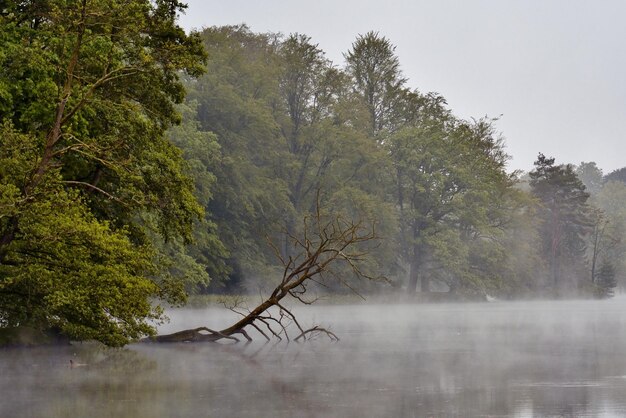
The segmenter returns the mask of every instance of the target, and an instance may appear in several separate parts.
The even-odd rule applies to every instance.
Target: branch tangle
[[[294,341],[306,340],[322,334],[334,341],[340,340],[333,332],[317,325],[307,329],[303,327],[291,310],[285,307],[281,300],[289,296],[305,304],[311,304],[316,300],[308,301],[303,298],[309,282],[316,282],[320,275],[327,274],[349,287],[333,269],[337,263],[345,263],[356,276],[374,280],[381,279],[365,274],[357,264],[367,253],[354,251],[358,245],[377,239],[374,228],[365,228],[361,222],[346,221],[341,218],[335,218],[330,221],[324,222],[318,209],[312,227],[308,218],[304,218],[304,232],[301,238],[290,234],[289,238],[298,252],[298,256],[285,258],[280,256],[277,247],[273,246],[283,266],[283,277],[270,296],[253,309],[242,313],[238,302],[228,308],[241,315],[241,319],[231,326],[220,331],[213,331],[204,327],[161,336],[152,337],[151,341],[162,342],[179,341],[217,341],[223,339],[232,339],[234,334],[239,333],[250,339],[244,328],[252,327],[268,340],[272,338],[292,340],[287,329],[293,325],[298,331]]]

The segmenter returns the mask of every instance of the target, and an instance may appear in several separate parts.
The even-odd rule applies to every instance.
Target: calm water
[[[458,305],[338,306],[296,307],[303,321],[330,325],[342,340],[335,344],[322,339],[306,344],[262,344],[262,340],[249,345],[186,344],[166,345],[137,344],[122,350],[103,349],[93,345],[76,345],[72,347],[0,351],[0,417],[462,417],[626,417],[626,297],[607,301],[462,304]],[[164,332],[202,324],[215,328],[230,322],[228,314],[218,309],[186,310],[172,312],[172,323],[163,328]],[[87,365],[69,368],[69,360]]]

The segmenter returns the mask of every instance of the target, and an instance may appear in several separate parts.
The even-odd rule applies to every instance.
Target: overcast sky
[[[343,56],[357,36],[371,30],[378,31],[393,43],[410,86],[423,92],[436,91],[444,96],[455,113],[463,118],[503,115],[497,125],[506,139],[507,151],[512,157],[508,168],[530,170],[538,152],[556,157],[558,163],[577,163],[594,160],[605,173],[626,166],[626,0],[445,0],[413,1],[320,0],[307,2],[295,0],[186,0],[190,7],[180,23],[187,29],[245,23],[255,32],[303,33],[309,35],[336,65],[343,66]]]

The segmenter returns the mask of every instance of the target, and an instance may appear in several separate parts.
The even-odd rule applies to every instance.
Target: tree
[[[615,270],[613,266],[610,262],[605,261],[601,266],[597,277],[598,295],[605,298],[614,296],[614,290],[617,284],[615,277]]]
[[[398,110],[402,102],[400,98],[409,94],[404,87],[406,80],[402,75],[399,60],[395,53],[395,48],[389,40],[375,32],[370,31],[364,35],[359,35],[353,44],[351,49],[345,56],[348,72],[354,79],[355,88],[367,105],[370,115],[370,121],[371,125],[370,134],[375,137],[385,130],[393,131],[397,128],[396,119],[400,117]]]
[[[607,228],[610,222],[601,209],[593,208],[591,211],[592,230],[589,239],[589,249],[591,265],[591,282],[596,284],[596,276],[601,254],[604,252],[608,242],[612,241],[611,234],[611,227]],[[598,168],[595,162],[582,162],[576,168],[576,174],[584,185],[591,198],[592,202],[597,194],[601,192],[604,182],[602,170]]]
[[[285,125],[283,135],[287,138],[290,150],[293,154],[299,154],[305,147],[300,136],[301,129],[316,122],[328,114],[328,107],[333,98],[333,82],[338,75],[317,45],[312,44],[309,36],[298,34],[292,34],[279,44],[278,53],[281,60],[281,72],[279,82],[280,93],[284,101],[290,124]]]
[[[601,190],[591,199],[594,206],[598,207],[602,211],[604,218],[604,232],[600,247],[602,257],[598,257],[608,262],[614,267],[615,276],[617,281],[622,281],[626,273],[626,260],[624,256],[626,253],[626,184],[619,181],[607,181],[603,186]]]
[[[229,270],[228,277],[222,277],[218,282],[227,289],[245,286],[244,277],[253,275],[257,279],[274,274],[272,266],[273,256],[265,244],[266,231],[280,231],[284,214],[294,212],[289,202],[288,189],[282,176],[276,174],[282,168],[284,144],[281,140],[280,127],[273,114],[273,109],[279,102],[278,87],[280,63],[277,53],[278,39],[274,34],[254,34],[245,25],[207,28],[201,34],[203,44],[209,55],[206,74],[187,83],[188,94],[187,105],[192,111],[186,114],[184,123],[201,134],[213,136],[219,149],[219,157],[213,161],[210,170],[216,180],[210,185],[211,197],[205,203],[205,208],[219,238],[230,255],[224,260]],[[195,153],[183,144],[183,148],[191,158]],[[215,285],[211,290],[220,290]]]
[[[604,177],[604,181],[606,182],[613,181],[618,181],[624,183],[626,183],[626,167],[622,167],[624,168],[617,169],[608,174]]]
[[[150,303],[153,298],[167,297],[174,301],[183,297],[177,280],[159,268],[162,257],[155,251],[150,238],[191,240],[191,222],[202,215],[179,150],[163,137],[166,129],[180,119],[174,106],[182,101],[185,92],[180,81],[181,70],[192,77],[201,74],[204,55],[197,35],[187,35],[175,22],[184,5],[174,0],[124,2],[114,1],[5,1],[0,8],[0,68],[0,106],[2,118],[0,148],[0,326],[30,325],[41,329],[55,327],[73,339],[94,339],[117,346],[153,330],[148,322],[161,317],[161,310]]]
[[[585,186],[588,193],[592,196],[599,192],[604,182],[602,170],[598,168],[595,162],[581,162],[576,168],[576,174]]]
[[[394,166],[396,177],[395,190],[401,225],[400,237],[404,260],[409,266],[408,293],[414,293],[420,280],[422,292],[430,291],[431,277],[447,284],[452,290],[464,287],[484,294],[487,276],[479,272],[478,265],[486,265],[486,258],[479,263],[474,263],[480,256],[470,250],[481,245],[486,255],[492,248],[489,238],[502,224],[504,212],[493,202],[507,202],[507,195],[514,183],[504,170],[506,155],[502,150],[501,141],[494,133],[491,122],[484,120],[469,123],[455,119],[436,95],[430,95],[424,101],[430,104],[420,111],[421,117],[415,123],[400,130],[389,138],[387,144]]]
[[[162,252],[167,254],[170,262],[170,270],[176,275],[184,277],[187,292],[191,293],[207,288],[210,284],[214,289],[224,285],[232,271],[228,263],[230,253],[220,240],[218,234],[218,226],[209,211],[205,210],[204,219],[194,222],[193,231],[193,239],[191,243],[187,243],[179,238],[170,240],[164,244]],[[182,123],[168,130],[167,135],[171,142],[183,151],[182,155],[187,164],[186,173],[195,181],[195,195],[202,207],[207,208],[212,200],[216,186],[217,179],[212,170],[219,165],[222,157],[217,137],[213,133],[200,131],[198,124],[194,117],[198,103],[191,102],[177,106],[182,118]]]
[[[508,299],[542,295],[549,286],[545,273],[548,269],[540,243],[541,242],[540,231],[541,220],[537,215],[540,209],[536,200],[530,193],[521,189],[518,182],[515,189],[517,196],[509,200],[517,205],[511,205],[507,213],[509,220],[506,224],[506,232],[498,240],[502,245],[505,257],[497,262],[496,269],[504,279],[496,295]]]
[[[385,200],[386,187],[384,176],[387,158],[383,151],[367,136],[366,109],[352,89],[350,77],[331,65],[319,48],[307,36],[296,34],[283,38],[273,34],[254,34],[246,26],[206,28],[201,35],[209,55],[207,75],[188,83],[188,105],[196,110],[184,124],[195,125],[200,132],[214,137],[219,147],[219,157],[211,168],[216,180],[206,208],[216,226],[216,231],[230,253],[227,263],[232,272],[228,286],[234,287],[238,281],[248,287],[264,287],[280,268],[263,242],[267,231],[272,231],[274,240],[283,239],[282,254],[287,258],[291,249],[287,236],[301,234],[299,219],[314,213],[319,190],[324,204],[348,219],[380,219],[380,231],[393,230],[394,219],[393,210]],[[380,260],[391,251],[387,245],[381,245]]]
[[[318,46],[311,43],[308,36],[293,34],[279,44],[278,54],[280,58],[281,68],[279,79],[279,92],[282,104],[276,108],[274,115],[279,125],[286,144],[282,157],[286,161],[280,174],[287,184],[290,202],[293,210],[285,219],[287,236],[295,234],[296,219],[313,205],[311,198],[321,186],[333,161],[338,157],[337,134],[332,123],[328,123],[331,114],[339,76]],[[283,248],[283,254],[287,257],[290,253],[287,239]]]
[[[348,286],[342,274],[338,274],[337,269],[345,267],[356,276],[373,280],[379,280],[384,278],[371,276],[361,268],[367,254],[358,249],[362,245],[377,240],[374,228],[367,228],[364,223],[347,221],[339,217],[325,217],[318,206],[318,211],[312,218],[305,217],[303,221],[303,236],[289,236],[291,244],[295,247],[294,255],[284,258],[279,247],[271,244],[283,268],[282,278],[269,297],[252,309],[244,311],[238,304],[230,308],[242,316],[240,320],[228,327],[218,331],[203,327],[185,330],[170,334],[151,337],[145,340],[151,342],[218,341],[224,339],[239,340],[233,335],[240,334],[249,341],[252,339],[247,331],[254,329],[268,341],[273,338],[298,341],[321,333],[326,335],[332,340],[340,339],[332,332],[317,325],[309,328],[303,327],[284,300],[290,298],[305,304],[311,304],[315,301],[306,294],[311,285],[333,281],[338,281]],[[296,327],[296,336],[290,333],[289,324]]]
[[[541,202],[542,208],[540,214],[542,220],[541,231],[544,255],[549,262],[552,287],[557,292],[568,290],[567,285],[563,280],[568,276],[580,279],[580,272],[586,270],[585,263],[586,239],[593,225],[590,208],[587,202],[589,196],[583,183],[576,175],[572,165],[566,165],[558,166],[554,165],[554,158],[547,158],[543,154],[539,154],[534,170],[530,172],[532,194]]]
[[[603,252],[605,245],[605,235],[608,223],[608,221],[600,209],[594,209],[591,216],[593,229],[590,236],[591,242],[590,251],[591,249],[591,282],[596,283],[596,266],[598,265],[599,257]]]
[[[354,98],[350,91],[352,80],[343,73],[332,66],[318,47],[310,43],[310,38],[302,35],[291,35],[280,44],[278,52],[281,59],[280,94],[284,108],[276,107],[275,117],[279,124],[287,145],[286,152],[281,155],[284,160],[283,169],[279,171],[288,186],[290,200],[294,214],[286,219],[287,236],[296,234],[297,219],[312,213],[316,206],[316,195],[320,190],[325,203],[334,206],[334,212],[350,219],[379,219],[379,226],[384,230],[394,221],[384,204],[373,204],[375,200],[384,201],[384,188],[379,179],[386,157],[376,145],[364,135],[364,130],[355,122],[357,109],[348,114],[343,111]],[[358,210],[351,201],[361,201]],[[284,251],[285,256],[289,256],[288,247]]]

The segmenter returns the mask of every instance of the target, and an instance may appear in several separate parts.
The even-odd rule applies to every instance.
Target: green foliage
[[[373,219],[383,239],[371,257],[371,265],[399,278],[403,267],[409,267],[409,287],[416,285],[421,276],[423,290],[430,290],[431,281],[445,284],[444,288],[468,293],[513,295],[542,291],[546,266],[541,254],[537,201],[521,190],[514,175],[506,174],[503,141],[494,128],[494,119],[463,121],[453,115],[442,96],[408,90],[391,42],[373,32],[359,36],[346,56],[345,72],[331,65],[317,45],[304,35],[254,34],[245,25],[205,29],[200,35],[209,54],[208,73],[197,81],[189,81],[190,96],[183,130],[172,134],[173,140],[184,150],[187,161],[194,167],[203,167],[193,175],[200,179],[207,170],[216,176],[196,181],[196,187],[212,196],[203,201],[209,223],[229,252],[207,251],[225,263],[230,285],[247,276],[254,288],[275,272],[274,253],[267,251],[266,238],[276,242],[283,258],[291,252],[282,233],[298,236],[300,220],[316,209],[318,198],[326,209],[346,219]],[[211,153],[201,164],[195,156],[202,152],[178,138],[207,136]]]
[[[199,289],[208,286],[211,282],[222,283],[227,279],[232,270],[227,264],[229,252],[218,237],[218,228],[210,212],[206,211],[203,219],[195,222],[193,229],[193,239],[191,244],[186,243],[179,239],[169,241],[163,250],[168,256],[171,273],[175,276],[183,276],[187,290],[193,293]],[[195,101],[188,104],[179,106],[184,122],[179,126],[174,127],[168,132],[168,136],[175,145],[183,151],[188,176],[194,179],[195,187],[195,195],[202,206],[207,207],[212,200],[217,179],[211,170],[220,163],[221,157],[220,146],[214,133],[200,131],[193,117],[197,107]]]
[[[391,208],[385,201],[386,185],[380,175],[387,163],[385,153],[367,138],[366,110],[352,90],[349,77],[331,65],[322,52],[307,36],[295,34],[285,38],[272,34],[255,34],[244,26],[205,29],[201,35],[209,55],[207,75],[188,83],[189,96],[184,124],[187,133],[177,130],[170,136],[184,150],[187,161],[194,166],[198,165],[193,145],[180,139],[195,130],[195,135],[212,135],[219,150],[211,161],[210,168],[216,179],[197,180],[197,185],[211,190],[211,198],[203,202],[210,221],[230,254],[226,261],[231,279],[226,286],[234,286],[243,275],[252,278],[252,288],[262,284],[264,275],[275,276],[277,258],[267,243],[268,238],[277,244],[284,256],[290,252],[285,234],[298,235],[301,219],[315,209],[318,195],[349,220],[366,212],[368,218],[378,220],[379,226],[391,236],[395,217]],[[367,208],[354,208],[354,201],[373,203]],[[386,255],[393,241],[389,240]]]
[[[626,252],[626,184],[618,181],[607,181],[596,195],[592,197],[592,203],[602,211],[604,218],[604,235],[600,245],[601,255],[603,259],[612,264],[615,270],[616,280],[622,283],[626,273],[626,259],[624,255]]]
[[[354,87],[368,106],[371,127],[370,134],[376,136],[386,130],[392,131],[397,128],[397,120],[401,117],[398,113],[401,101],[400,97],[407,93],[404,88],[406,80],[401,73],[399,60],[395,53],[395,48],[388,39],[375,32],[370,31],[364,35],[360,35],[352,45],[352,49],[345,55],[348,73],[354,78]]]
[[[604,177],[604,181],[608,182],[611,181],[616,181],[624,183],[626,183],[626,167],[622,167],[624,168],[617,169],[612,172],[608,174]]]
[[[372,31],[357,38],[346,56],[346,69],[336,68],[306,35],[255,34],[244,25],[205,29],[202,33],[186,35],[175,20],[185,6],[175,0],[141,1],[96,0],[71,2],[4,1],[0,7],[0,310],[0,326],[27,326],[39,329],[54,328],[75,339],[94,339],[116,346],[152,332],[151,324],[163,315],[151,302],[161,297],[171,303],[182,303],[187,292],[258,287],[281,276],[277,255],[287,261],[293,252],[289,237],[303,236],[302,219],[319,216],[348,224],[362,221],[374,225],[378,239],[357,244],[359,267],[398,278],[407,267],[411,293],[420,279],[424,292],[435,286],[452,291],[512,297],[571,285],[564,278],[575,277],[579,288],[598,289],[608,296],[623,273],[626,189],[622,183],[604,182],[596,163],[583,163],[577,168],[556,165],[541,154],[529,176],[530,194],[504,169],[507,157],[492,119],[464,121],[452,115],[443,97],[408,89],[392,42]],[[346,267],[335,272],[347,286],[373,292],[379,284],[356,284]],[[581,277],[588,277],[588,254],[593,261],[591,284],[581,285]],[[591,210],[586,184],[599,210]]]
[[[589,196],[583,183],[576,175],[572,165],[558,166],[554,165],[554,158],[546,158],[543,154],[539,154],[534,170],[530,172],[530,184],[533,194],[541,203],[539,214],[542,222],[540,231],[543,247],[543,252],[550,267],[550,276],[554,290],[561,293],[566,288],[572,289],[572,285],[563,282],[567,279],[577,279],[581,277],[581,272],[586,270],[586,239],[593,225],[592,212],[587,202]]]
[[[245,26],[206,29],[201,34],[205,48],[209,52],[208,71],[203,77],[188,84],[189,94],[188,106],[194,110],[187,114],[184,124],[202,135],[212,135],[215,146],[219,148],[219,155],[211,161],[206,161],[215,177],[215,181],[197,181],[197,188],[209,184],[212,196],[203,202],[210,221],[229,253],[222,258],[228,268],[219,275],[221,284],[227,281],[224,273],[231,275],[230,285],[236,285],[241,276],[240,271],[255,272],[274,258],[266,243],[266,236],[281,230],[280,217],[291,209],[284,180],[275,174],[281,167],[280,152],[282,145],[279,127],[272,113],[272,105],[277,99],[278,75],[275,37],[271,35],[255,35]],[[179,133],[173,133],[172,137],[184,150],[189,158],[197,154],[179,139]]]
[[[501,140],[496,136],[489,120],[482,120],[469,123],[457,120],[443,107],[443,103],[437,96],[428,96],[423,100],[430,105],[418,110],[420,119],[390,137],[387,143],[396,175],[396,196],[401,218],[401,239],[404,259],[410,269],[409,290],[415,289],[420,274],[423,292],[430,290],[430,278],[444,282],[452,289],[462,288],[483,293],[489,288],[498,286],[501,279],[494,269],[506,255],[495,239],[502,235],[501,227],[510,215],[507,205],[514,199],[513,182],[503,169],[507,157],[502,150]]]
[[[161,290],[149,277],[157,272],[153,263],[154,253],[149,247],[133,245],[125,229],[112,229],[109,223],[95,219],[78,190],[64,189],[58,173],[50,172],[33,193],[34,198],[26,204],[8,177],[3,175],[0,215],[4,228],[15,219],[19,219],[19,227],[13,240],[2,248],[3,259],[0,268],[0,315],[4,326],[30,325],[39,328],[57,327],[68,336],[77,339],[96,339],[111,345],[122,345],[130,338],[136,338],[152,331],[147,321],[160,318],[160,310],[151,306],[150,298],[161,296]],[[2,135],[2,150],[0,164],[5,167],[15,164],[22,166],[34,149],[28,136],[12,132],[5,126]]]
[[[185,34],[176,24],[176,16],[184,7],[179,1],[100,1],[3,2],[0,18],[0,106],[3,124],[0,149],[0,317],[4,324],[59,328],[75,339],[96,339],[115,346],[151,332],[150,321],[160,317],[160,309],[151,307],[150,300],[161,296],[181,300],[180,285],[161,273],[160,256],[151,245],[153,240],[190,242],[192,235],[192,222],[203,214],[195,198],[193,183],[180,151],[163,137],[166,129],[180,120],[174,106],[184,98],[181,71],[194,77],[201,73],[204,54],[198,36]]]

